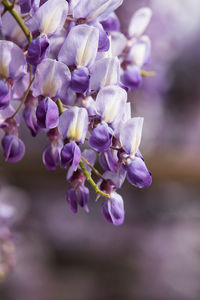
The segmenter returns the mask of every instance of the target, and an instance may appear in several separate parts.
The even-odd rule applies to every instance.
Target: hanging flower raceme
[[[117,226],[123,224],[125,214],[124,201],[118,192],[126,179],[133,185],[139,188],[148,187],[152,181],[151,174],[148,170],[139,149],[142,134],[143,118],[139,117],[131,118],[131,104],[128,100],[127,90],[133,91],[141,86],[144,73],[143,69],[151,60],[151,40],[144,33],[150,21],[152,13],[148,7],[139,9],[132,17],[126,35],[120,31],[120,22],[114,11],[122,4],[123,0],[99,0],[95,1],[83,0],[49,0],[45,1],[31,0],[21,0],[17,3],[13,2],[14,7],[6,0],[1,3],[5,11],[1,19],[2,23],[0,46],[0,128],[3,132],[2,147],[5,160],[9,162],[18,162],[25,155],[25,145],[19,136],[20,116],[19,112],[23,108],[23,117],[26,125],[34,138],[41,131],[48,136],[48,143],[42,151],[41,157],[45,168],[50,171],[55,171],[57,167],[61,167],[66,174],[66,179],[71,186],[66,193],[66,199],[72,211],[76,214],[79,206],[89,213],[89,189],[84,183],[88,182],[94,189],[97,194],[97,200],[102,201],[102,214],[107,221]],[[96,160],[104,170],[102,174],[97,170],[95,165]],[[96,182],[93,178],[94,173],[100,179]]]

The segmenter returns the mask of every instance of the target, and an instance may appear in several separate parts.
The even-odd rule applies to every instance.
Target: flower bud
[[[56,170],[56,168],[59,162],[59,156],[60,150],[58,146],[56,145],[47,145],[44,150],[43,152],[42,159],[45,166],[47,170],[52,171]]]
[[[106,123],[104,124],[98,124],[96,128],[94,128],[88,142],[89,142],[89,145],[94,149],[100,152],[106,151],[111,145],[112,143],[113,131]]]
[[[50,49],[50,44],[48,39],[46,35],[39,36],[29,44],[27,56],[26,58],[28,63],[34,66],[36,66],[41,63],[42,60],[47,57]]]
[[[2,145],[4,152],[5,161],[7,161],[13,163],[20,161],[24,155],[25,151],[25,147],[23,141],[20,139],[15,135],[5,135],[2,140]]]
[[[110,198],[105,198],[104,201],[102,208],[102,213],[105,219],[109,222],[117,226],[121,225],[123,223],[124,219],[125,212],[124,211],[124,205],[123,200],[121,196],[115,192],[112,192],[110,196]]]
[[[53,100],[48,97],[47,97],[39,103],[36,110],[36,114],[38,125],[42,128],[46,128],[50,129],[55,127],[58,125],[59,119],[59,113],[58,108],[56,104]]]
[[[73,169],[74,171],[76,170],[81,159],[81,153],[80,149],[74,141],[71,142],[67,144],[65,144],[61,151],[61,167],[65,168],[68,164],[72,164]]]
[[[137,89],[141,86],[142,82],[142,80],[141,71],[139,67],[135,65],[131,66],[128,66],[128,67],[125,71],[122,77],[122,83],[132,91],[136,90]]]

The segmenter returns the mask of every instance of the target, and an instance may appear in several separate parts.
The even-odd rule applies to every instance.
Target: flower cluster
[[[122,4],[123,0],[55,0],[40,1],[34,0],[20,0],[12,3],[7,0],[2,0],[1,9],[1,35],[4,39],[0,40],[0,126],[4,133],[2,144],[5,160],[9,162],[19,162],[25,154],[25,145],[18,135],[18,128],[20,124],[20,118],[18,112],[23,108],[23,118],[32,135],[36,136],[42,129],[47,135],[49,143],[43,151],[42,160],[46,168],[51,171],[55,170],[57,166],[67,169],[67,181],[71,183],[71,188],[67,191],[66,198],[73,212],[77,212],[78,206],[82,207],[88,212],[89,189],[84,185],[86,180],[93,186],[98,196],[102,196],[102,213],[106,220],[116,225],[122,224],[124,220],[124,205],[122,197],[117,193],[126,178],[133,185],[140,188],[148,187],[152,182],[151,174],[148,170],[139,149],[142,133],[143,117],[131,117],[131,106],[127,99],[127,94],[129,90],[133,91],[141,86],[143,76],[148,76],[148,72],[144,71],[143,67],[151,61],[151,41],[144,33],[151,19],[151,10],[146,7],[140,9],[132,16],[129,26],[127,36],[120,32],[120,23],[114,11]],[[101,175],[94,166],[97,159],[104,171]],[[93,172],[100,178],[96,184],[92,177]],[[13,106],[14,101],[20,101],[16,110]]]

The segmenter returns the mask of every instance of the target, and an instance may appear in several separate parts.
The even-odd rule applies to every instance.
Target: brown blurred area
[[[65,192],[68,186],[65,181],[65,171],[47,172],[41,162],[41,150],[47,142],[41,133],[37,139],[30,139],[28,130],[22,133],[27,141],[27,156],[17,165],[6,164],[1,157],[0,168],[0,177],[2,184],[14,186],[23,191],[29,206],[22,222],[14,228],[16,249],[16,266],[4,281],[0,282],[0,300],[155,300],[200,300],[200,139],[200,90],[199,79],[200,63],[198,25],[199,19],[192,25],[188,23],[200,14],[197,1],[183,0],[168,1],[156,0],[125,0],[123,5],[117,12],[122,24],[122,30],[125,34],[131,15],[136,9],[145,5],[152,7],[154,16],[147,33],[152,40],[152,64],[146,68],[156,70],[155,78],[145,78],[143,86],[140,90],[129,96],[132,101],[133,114],[145,117],[144,132],[141,150],[145,158],[146,163],[153,176],[152,186],[141,191],[126,183],[121,191],[125,202],[126,216],[125,223],[120,227],[114,227],[102,218],[100,209],[101,203],[92,201],[96,197],[91,190],[90,215],[80,209],[77,215],[72,214],[65,200]],[[13,199],[17,196],[13,192]]]

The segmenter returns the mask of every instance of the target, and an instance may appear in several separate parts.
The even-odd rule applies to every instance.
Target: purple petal
[[[95,164],[96,158],[96,154],[93,150],[89,149],[85,149],[82,154],[83,157],[93,166]],[[85,167],[87,170],[87,171],[91,172],[91,168],[89,166],[85,165]]]
[[[142,133],[143,122],[143,118],[139,117],[135,118],[132,118],[124,123],[121,128],[120,133],[120,141],[123,148],[126,152],[128,154],[135,155],[135,154],[138,150],[140,144]]]
[[[150,8],[146,7],[142,7],[144,8],[141,8],[134,13],[131,19],[128,31],[129,31],[129,36],[132,37],[137,37],[141,36],[146,29],[150,21],[152,16],[152,12]]]
[[[49,0],[39,7],[39,8],[31,18],[30,18],[25,22],[30,31],[34,32],[38,31],[42,34],[51,35],[62,28],[65,22],[68,12],[68,5],[67,1],[63,0]]]
[[[102,88],[109,85],[114,85],[118,84],[119,80],[120,63],[119,62],[118,58],[114,58],[104,58],[97,61],[94,64],[90,70],[91,77],[90,80],[90,90],[94,91],[98,91]]]
[[[123,89],[118,86],[113,86],[115,85],[111,86],[107,86],[100,90],[97,96],[96,101],[96,106],[97,112],[101,117],[104,122],[108,123],[112,123],[121,111],[125,104],[127,100],[127,94],[124,89]]]
[[[99,36],[99,30],[93,26],[89,26],[84,24],[73,27],[72,29],[71,29],[58,55],[58,60],[64,63],[69,66],[72,65],[76,65],[78,68],[83,66],[88,67],[93,64],[97,53]]]
[[[0,54],[1,52],[0,59],[0,77],[5,78],[17,79],[18,78],[22,76],[26,73],[26,60],[23,52],[17,45],[10,41],[0,40]]]
[[[27,56],[26,58],[28,63],[34,66],[35,66],[41,63],[42,60],[47,57],[50,49],[50,43],[46,35],[39,36],[29,44]]]
[[[69,204],[71,209],[73,213],[77,213],[78,207],[76,194],[74,189],[72,188],[71,188],[67,191],[66,195],[66,199]]]
[[[132,91],[134,91],[140,87],[142,83],[141,69],[138,66],[134,65],[132,66],[128,66],[128,67],[124,73],[122,77],[122,83]]]
[[[60,133],[64,139],[74,140],[75,141],[79,143],[84,143],[88,128],[88,117],[87,110],[84,108],[80,108],[76,106],[73,107],[63,112],[59,119],[59,123],[58,128]]]
[[[29,13],[32,9],[33,11],[35,10],[39,7],[40,1],[38,0],[19,0],[19,4],[21,9],[21,13],[24,14]]]
[[[87,204],[89,200],[89,189],[83,185],[82,185],[78,187],[76,191],[77,200],[80,206],[84,208],[87,213],[89,212],[89,208],[88,208]]]
[[[106,198],[103,204],[102,208],[102,212],[105,219],[109,222],[117,226],[121,225],[124,221],[124,216],[125,214],[124,209],[124,205],[123,200],[121,196],[115,192],[112,192],[111,196],[110,198]]]
[[[73,17],[78,19],[79,18],[87,18],[87,21],[90,22],[94,20],[95,19],[99,21],[101,21],[105,19],[116,9],[122,4],[123,0],[100,0],[96,1],[86,0],[82,0],[77,3],[73,10]]]
[[[112,13],[108,18],[102,21],[101,22],[102,25],[105,31],[109,32],[110,31],[120,31],[120,23],[118,18],[115,13]]]
[[[144,160],[139,157],[135,157],[128,165],[127,170],[127,178],[130,183],[137,187],[141,188],[145,188],[150,186],[152,182],[152,178],[151,174],[148,170],[145,164]]]
[[[118,160],[118,151],[112,149],[108,149],[108,150],[101,153],[100,152],[99,161],[102,167],[106,170],[111,171],[116,173],[117,172]]]
[[[56,168],[59,162],[59,150],[57,146],[47,145],[44,150],[43,153],[42,157],[43,163],[45,166],[47,170],[52,171],[56,170]]]
[[[23,117],[28,128],[30,129],[32,136],[36,136],[40,129],[37,122],[36,112],[36,108],[33,104],[32,106],[30,105],[25,107],[23,113]]]
[[[98,52],[108,51],[110,47],[110,42],[108,36],[106,32],[103,28],[103,27],[100,23],[96,22],[97,23],[92,23],[92,25],[96,27],[97,29],[98,27],[99,33],[99,37],[98,48]]]
[[[72,90],[78,93],[83,93],[88,89],[89,85],[89,78],[90,78],[89,74],[89,70],[85,67],[80,67],[82,68],[75,69],[72,74],[70,86]]]
[[[100,152],[105,151],[111,146],[112,142],[113,132],[111,128],[105,123],[106,124],[98,124],[96,128],[94,128],[88,142],[89,142],[90,147]]]
[[[58,108],[56,104],[53,100],[49,98],[46,98],[42,100],[37,107],[36,111],[36,115],[38,124],[41,128],[47,128],[49,129],[54,128],[58,125],[59,119],[59,113]]]
[[[71,74],[67,66],[61,62],[52,59],[46,58],[38,65],[35,77],[35,79],[32,86],[33,96],[36,97],[40,95],[47,97],[53,98],[54,97],[61,98],[61,99],[66,97],[71,77]]]
[[[74,172],[76,170],[81,159],[81,153],[80,149],[77,144],[73,141],[72,142],[65,144],[61,151],[61,167],[64,168],[67,166],[65,165],[72,163],[72,168]]]
[[[5,161],[7,161],[13,163],[20,161],[23,157],[25,152],[25,147],[23,141],[20,139],[15,135],[5,135],[2,140],[2,145],[4,152]]]
[[[9,89],[7,85],[4,81],[0,80],[0,110],[5,109],[7,107],[8,107],[10,99],[10,93]]]

